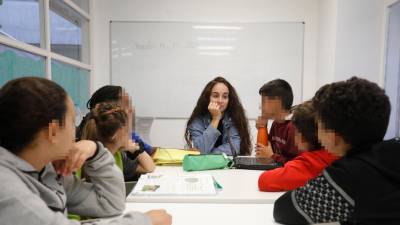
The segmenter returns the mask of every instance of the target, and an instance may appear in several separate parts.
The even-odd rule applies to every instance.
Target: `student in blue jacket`
[[[185,138],[188,146],[196,148],[203,154],[214,153],[225,153],[232,156],[234,150],[239,155],[250,155],[251,151],[251,144],[247,119],[243,107],[235,90],[231,84],[225,79],[221,77],[217,77],[208,83],[202,92],[192,113],[187,123],[185,134]]]

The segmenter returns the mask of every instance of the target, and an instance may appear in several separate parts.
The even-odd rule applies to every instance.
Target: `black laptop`
[[[284,166],[281,164],[283,163],[276,162],[272,159],[268,158],[263,158],[248,156],[237,156],[236,150],[232,143],[231,144],[230,136],[228,136],[228,139],[231,150],[232,151],[233,161],[234,162],[233,167],[239,169],[260,170],[269,170]]]
[[[233,167],[240,169],[261,170],[267,170],[276,169],[274,168],[282,167],[282,164],[274,161],[273,159],[266,158],[262,158],[247,156],[237,156],[233,158],[234,163]]]

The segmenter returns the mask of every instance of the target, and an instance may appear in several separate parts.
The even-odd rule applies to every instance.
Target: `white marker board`
[[[242,23],[205,23],[183,22],[121,22],[111,21],[111,28],[111,83],[123,86],[131,96],[136,109],[136,115],[145,117],[180,118],[188,118],[192,111],[202,90],[209,81],[219,75],[225,77],[236,89],[249,118],[256,118],[259,114],[260,97],[258,91],[263,84],[273,79],[280,78],[289,82],[293,88],[295,105],[302,100],[303,53],[304,39],[304,22]]]

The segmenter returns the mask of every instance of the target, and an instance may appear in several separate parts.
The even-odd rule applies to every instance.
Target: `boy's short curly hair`
[[[310,148],[306,150],[311,151],[319,150],[322,148],[317,136],[317,125],[315,119],[316,114],[315,110],[311,101],[306,101],[299,105],[295,107],[294,107],[293,111],[292,122],[296,128],[297,130],[308,143]]]
[[[353,77],[345,81],[337,82],[323,86],[317,91],[312,101],[318,114],[318,118],[322,123],[326,129],[331,129],[338,134],[348,143],[353,147],[367,145],[382,141],[387,129],[390,113],[390,104],[389,99],[384,90],[374,83],[364,79]]]

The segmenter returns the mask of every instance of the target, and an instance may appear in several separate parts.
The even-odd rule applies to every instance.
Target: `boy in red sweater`
[[[294,128],[290,118],[290,111],[293,101],[293,95],[291,86],[285,81],[281,79],[276,79],[265,84],[260,88],[259,93],[261,95],[262,105],[262,117],[259,118],[256,123],[256,127],[266,127],[269,119],[274,120],[269,133],[269,144],[266,146],[257,142],[255,149],[257,157],[271,158],[278,162],[284,163],[292,159],[300,153],[294,143]]]
[[[292,122],[295,128],[295,144],[301,152],[298,156],[284,165],[284,167],[266,171],[260,175],[258,182],[259,190],[262,191],[285,191],[292,190],[304,185],[311,179],[319,175],[323,170],[325,168],[338,158],[322,148],[317,138],[317,126],[315,122],[315,111],[310,101],[308,101],[295,108],[292,119]]]

